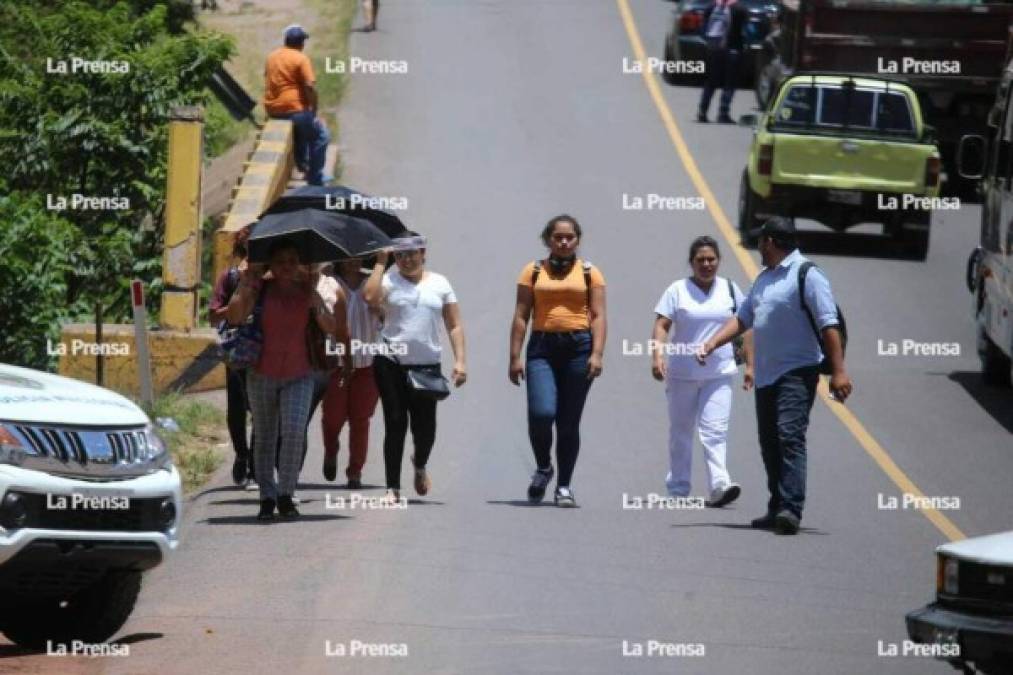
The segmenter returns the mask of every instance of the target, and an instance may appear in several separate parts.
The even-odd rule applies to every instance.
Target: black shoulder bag
[[[832,367],[826,351],[820,331],[817,326],[813,315],[805,300],[805,279],[810,268],[815,267],[815,263],[806,260],[798,269],[798,286],[801,306],[815,334],[824,357],[819,365],[819,373],[827,375],[832,374]],[[846,321],[839,305],[835,305],[837,318],[837,328],[841,336],[842,356],[846,349],[848,337]]]

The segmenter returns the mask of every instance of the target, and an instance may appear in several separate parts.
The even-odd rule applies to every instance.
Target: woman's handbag
[[[450,395],[449,381],[440,373],[439,366],[402,366],[405,372],[409,386],[415,395],[437,401],[442,401]]]
[[[245,323],[238,326],[231,326],[225,321],[221,322],[218,329],[218,348],[220,356],[228,368],[237,369],[245,369],[255,366],[259,361],[264,339],[261,321],[261,317],[263,306],[263,290],[261,290],[250,316]]]
[[[439,365],[402,365],[392,349],[388,349],[389,358],[393,360],[404,372],[410,390],[417,396],[438,401],[446,399],[450,394],[449,381],[441,374]],[[390,347],[390,342],[384,339],[385,343]]]

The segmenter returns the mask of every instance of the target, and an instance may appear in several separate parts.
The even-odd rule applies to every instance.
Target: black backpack
[[[798,269],[798,286],[801,306],[804,311],[815,334],[824,357],[819,366],[819,372],[826,375],[832,374],[832,369],[821,335],[811,311],[805,301],[805,280],[809,269],[816,266],[812,261],[805,261]],[[839,305],[835,305],[837,317],[837,327],[841,337],[842,355],[846,350],[848,338],[847,325],[842,311]]]

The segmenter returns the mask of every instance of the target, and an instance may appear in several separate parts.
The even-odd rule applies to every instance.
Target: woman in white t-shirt
[[[720,507],[733,502],[741,494],[741,487],[730,479],[726,466],[726,441],[730,415],[733,377],[737,370],[733,345],[729,344],[714,352],[715,357],[700,365],[694,356],[700,345],[716,333],[741,304],[744,297],[738,286],[728,279],[717,276],[720,254],[717,242],[712,237],[700,236],[691,243],[689,258],[693,276],[675,281],[664,292],[655,309],[656,315],[653,334],[653,377],[666,383],[670,425],[669,442],[670,468],[666,481],[669,496],[689,496],[691,485],[691,468],[694,432],[698,432],[706,458],[710,492],[706,505]],[[744,389],[752,387],[753,370],[751,334],[746,334],[742,349],[746,365]]]
[[[457,388],[466,382],[465,345],[463,326],[456,297],[448,280],[441,275],[425,269],[425,238],[409,232],[405,237],[395,239],[393,248],[396,267],[385,274],[388,253],[381,252],[363,290],[363,296],[371,307],[382,309],[384,318],[379,340],[387,353],[374,357],[373,368],[384,413],[385,434],[384,453],[387,493],[387,499],[400,500],[400,479],[406,435],[410,425],[415,449],[412,459],[415,472],[414,488],[419,495],[427,494],[432,485],[425,466],[435,441],[436,419],[436,399],[413,390],[407,379],[410,370],[440,377],[441,348],[439,331],[441,323],[445,326],[455,358],[451,379]]]

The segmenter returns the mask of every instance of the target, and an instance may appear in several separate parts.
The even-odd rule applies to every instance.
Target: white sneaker
[[[741,486],[736,483],[731,483],[727,486],[719,487],[712,491],[710,498],[705,504],[708,507],[715,508],[719,508],[729,504],[736,500],[741,495]]]
[[[384,501],[391,504],[395,504],[400,502],[400,491],[398,490],[387,488],[384,498]]]
[[[295,504],[301,504],[301,501],[296,495],[292,495],[291,499],[294,505]]]
[[[251,480],[246,484],[245,489],[247,491],[259,491],[259,486],[255,480]]]
[[[577,506],[572,491],[569,487],[557,487],[555,493],[554,499],[556,507],[567,508],[573,508]]]

